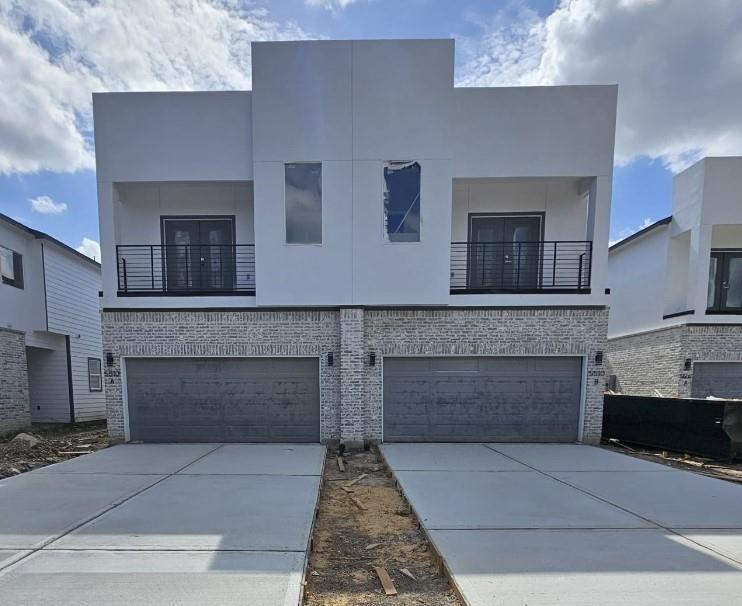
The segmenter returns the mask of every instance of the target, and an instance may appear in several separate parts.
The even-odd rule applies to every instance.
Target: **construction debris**
[[[417,582],[417,578],[406,568],[402,568],[398,570],[400,573],[414,581]]]
[[[362,480],[367,477],[368,473],[364,473],[359,476],[346,484],[345,485],[346,488],[349,488],[356,484]]]
[[[337,456],[336,461],[337,459],[337,464],[339,471],[344,472],[345,472],[345,467],[344,462],[341,456]]]
[[[376,548],[382,545],[381,543],[372,543],[365,546],[365,550],[371,550]]]
[[[385,593],[388,596],[393,595],[397,595],[397,591],[395,586],[391,578],[385,568],[375,566],[374,568],[381,583]]]
[[[365,511],[367,510],[367,507],[357,498],[353,496],[349,497],[352,501],[360,510]]]

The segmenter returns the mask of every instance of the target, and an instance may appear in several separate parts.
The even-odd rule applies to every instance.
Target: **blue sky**
[[[710,0],[700,20],[692,0],[510,0],[501,2],[477,0],[197,0],[186,10],[171,0],[150,0],[147,15],[136,0],[96,4],[83,0],[25,2],[10,0],[0,6],[0,160],[0,211],[78,248],[88,238],[84,250],[93,255],[98,237],[96,192],[91,131],[90,94],[93,90],[162,90],[250,88],[249,41],[270,39],[327,38],[453,37],[456,41],[456,80],[459,85],[478,86],[550,84],[619,83],[619,111],[611,229],[614,240],[670,213],[673,174],[704,155],[742,154],[742,130],[738,110],[742,103],[742,1]],[[55,204],[31,204],[38,197],[49,197]]]

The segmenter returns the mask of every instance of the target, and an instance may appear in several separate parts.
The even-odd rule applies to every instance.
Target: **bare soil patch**
[[[617,441],[611,441],[601,444],[604,448],[653,462],[684,470],[691,471],[716,478],[738,483],[742,483],[742,461],[731,462],[671,451],[663,450],[655,448],[627,445]]]
[[[108,446],[108,439],[105,422],[98,421],[69,425],[56,425],[34,426],[31,430],[24,432],[41,440],[33,447],[11,440],[18,434],[13,434],[0,440],[0,479],[12,476],[99,450]]]
[[[428,606],[462,605],[440,570],[431,547],[414,519],[376,450],[365,452],[345,453],[345,472],[338,470],[335,453],[329,453],[323,480],[323,485],[313,537],[313,547],[310,554],[305,601],[307,606],[366,606],[389,605],[408,606],[424,604]],[[386,568],[399,595],[386,596],[374,566]],[[367,475],[348,489],[352,494],[341,488],[363,474]],[[407,569],[417,580],[409,579],[400,569]],[[356,499],[363,509],[353,502],[352,496]]]

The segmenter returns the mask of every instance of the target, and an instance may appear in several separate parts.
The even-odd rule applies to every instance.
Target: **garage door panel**
[[[465,357],[459,358],[384,358],[384,440],[389,441],[573,441],[577,440],[581,387],[581,359],[556,357]]]
[[[692,387],[692,396],[698,398],[704,398],[711,396],[722,398],[742,398],[742,362],[697,362],[693,364]]]
[[[153,441],[258,442],[274,441],[319,442],[319,395],[318,360],[310,358],[164,358],[160,359],[128,359],[126,369],[130,432],[132,440]]]

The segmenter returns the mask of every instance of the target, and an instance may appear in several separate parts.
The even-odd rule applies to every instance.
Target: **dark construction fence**
[[[603,430],[603,439],[615,438],[622,442],[723,459],[742,458],[742,402],[718,400],[661,398],[619,395],[606,395],[604,399]]]

